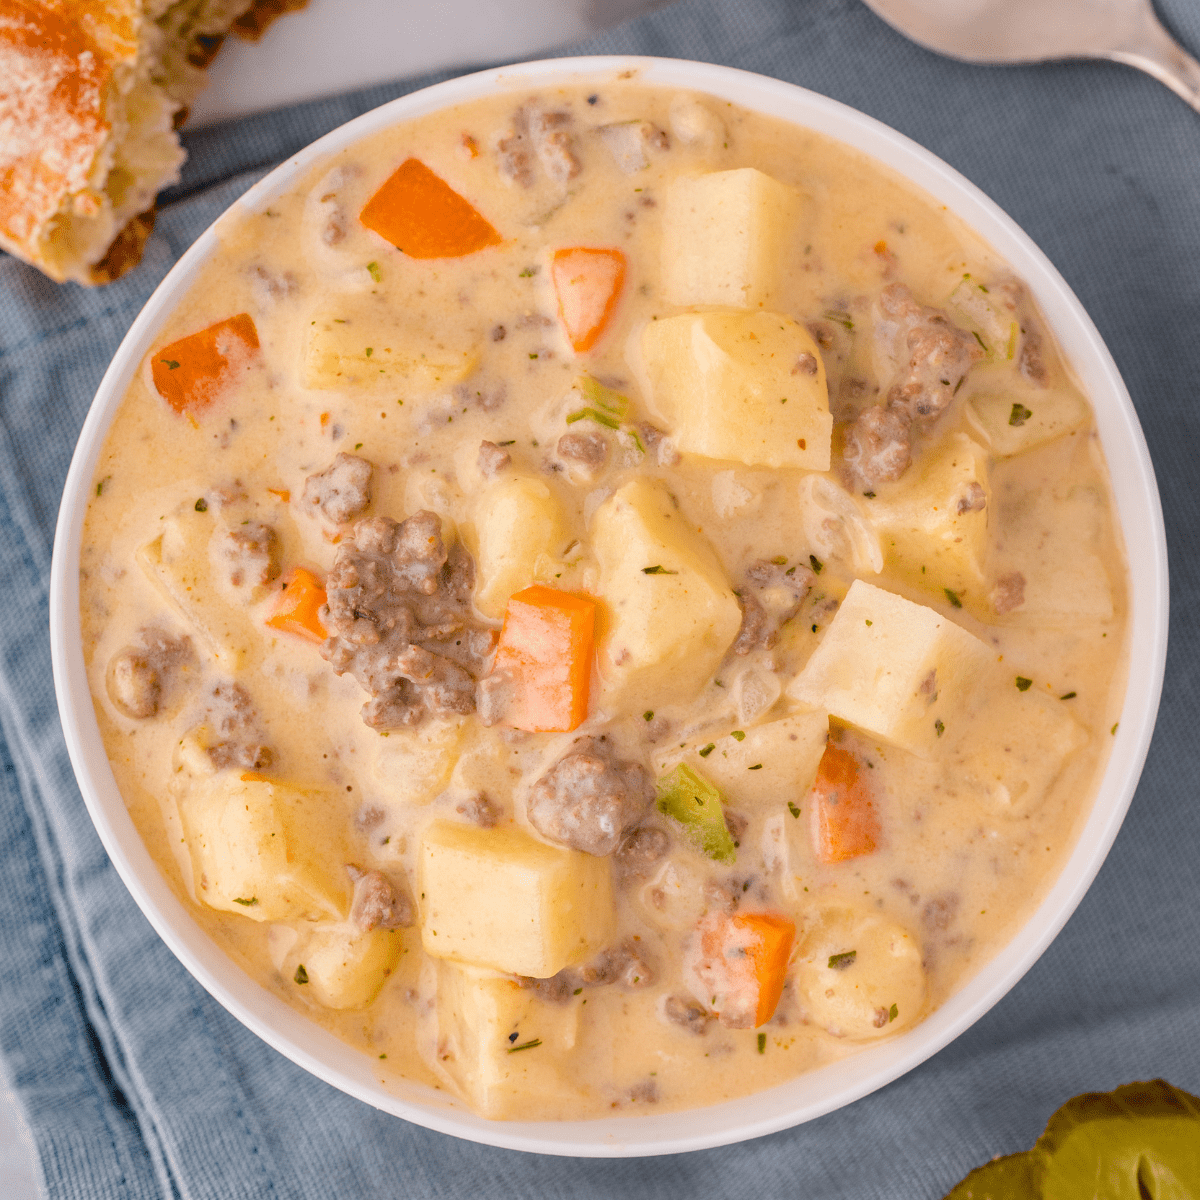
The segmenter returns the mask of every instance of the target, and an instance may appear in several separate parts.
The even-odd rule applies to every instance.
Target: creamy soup
[[[419,1079],[492,1118],[571,1118],[710,1104],[772,1085],[912,1028],[1012,938],[1056,876],[1088,810],[1123,698],[1127,587],[1105,464],[1089,409],[1020,279],[946,210],[882,167],[828,138],[709,98],[644,87],[632,75],[592,87],[500,95],[396,126],[335,156],[260,213],[234,212],[219,228],[220,248],[167,323],[113,422],[94,481],[81,554],[83,635],[97,715],[120,788],[149,849],[198,922],[258,982],[374,1060],[381,1080]]]

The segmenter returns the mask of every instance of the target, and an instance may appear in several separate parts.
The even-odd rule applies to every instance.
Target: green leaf
[[[757,1050],[760,1055],[764,1054],[767,1040],[767,1036],[765,1032],[759,1032],[757,1036]]]
[[[161,362],[168,366],[168,370],[173,370],[178,369],[181,365],[179,361],[163,359]]]
[[[299,985],[307,984],[309,980],[305,965],[299,964],[294,975],[294,982]]]
[[[715,750],[715,743],[709,743],[698,751],[700,757],[706,757]]]
[[[616,431],[621,427],[619,421],[595,408],[586,407],[567,414],[566,423],[570,425],[584,419],[588,419]]]
[[[541,1038],[535,1038],[531,1040],[508,1048],[507,1052],[510,1054],[513,1053],[538,1047],[542,1044]]]
[[[828,968],[832,970],[844,970],[853,965],[856,960],[857,954],[856,949],[831,955],[828,960]]]
[[[679,573],[674,570],[669,570],[659,565],[650,566],[642,568],[642,573],[648,575],[676,575]]]
[[[894,1002],[890,1007],[888,1015],[888,1019],[889,1023],[898,1018],[898,1005]]]
[[[789,801],[787,805],[789,811],[793,817],[798,819],[801,812],[800,808],[790,801]]]
[[[367,264],[367,269],[374,281],[381,282],[382,274],[378,262],[373,261]]]
[[[1032,685],[1032,680],[1025,677],[1017,676],[1015,679],[1015,684],[1018,690],[1022,692],[1029,690]]]
[[[686,764],[681,763],[656,782],[658,810],[681,824],[688,835],[703,853],[717,861],[733,861],[737,854],[732,836],[726,826],[721,793],[708,781]]]
[[[1022,426],[1033,414],[1031,410],[1018,402],[1014,402],[1011,411],[1008,423],[1010,426],[1017,427]]]
[[[949,1193],[943,1200],[1042,1200],[1041,1178],[1045,1160],[1028,1152],[1024,1152],[996,1159],[974,1170]]]
[[[745,735],[744,731],[738,730],[733,730],[730,736],[734,738],[736,741],[740,742],[744,740],[746,735]]]
[[[208,506],[206,499],[202,497],[195,502],[194,509],[196,512],[203,513],[207,512]]]
[[[819,575],[823,569],[823,563],[817,559],[815,555],[810,554],[810,564],[815,574]]]
[[[234,902],[240,905],[248,907],[257,905],[258,901],[256,896],[248,898],[235,897]]]
[[[826,319],[841,325],[848,331],[853,331],[854,325],[852,318],[848,313],[838,310],[828,310],[823,314]]]
[[[955,608],[963,608],[961,599],[958,593],[948,588],[943,588],[944,592],[949,603]]]

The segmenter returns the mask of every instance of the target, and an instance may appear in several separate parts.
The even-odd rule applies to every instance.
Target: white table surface
[[[280,19],[256,45],[228,38],[209,73],[209,86],[193,106],[189,124],[207,124],[304,100],[443,68],[521,59],[568,42],[665,2],[659,0],[311,0],[307,9]],[[0,1080],[0,1196],[7,1200],[39,1200],[33,1142],[12,1093]]]

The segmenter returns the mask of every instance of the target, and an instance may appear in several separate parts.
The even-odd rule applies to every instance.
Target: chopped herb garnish
[[[208,506],[206,499],[202,497],[195,502],[194,511],[202,513],[207,512]]]
[[[588,419],[614,430],[618,430],[620,426],[619,421],[607,414],[591,407],[585,407],[567,415],[565,422],[569,425],[584,419]]]
[[[580,995],[582,992],[582,987],[579,987],[573,990],[573,995]]]
[[[357,450],[362,448],[363,444],[363,443],[360,442],[355,444],[354,449]]]
[[[748,767],[747,770],[759,770],[763,768],[763,763],[759,763]]]
[[[247,907],[258,905],[258,901],[256,895],[249,898],[235,897],[234,902]]]
[[[646,710],[643,714],[644,720],[648,722],[652,720],[654,716],[653,710]]]
[[[542,1042],[540,1038],[535,1038],[527,1042],[510,1047],[507,1052],[511,1054],[517,1052],[541,1046]]]
[[[385,1053],[380,1053],[378,1057],[378,1058],[382,1060],[387,1058],[387,1054]]]
[[[531,266],[524,269],[519,273],[519,277],[526,278],[534,276],[537,272],[539,268],[536,266]]]
[[[774,557],[770,560],[772,564],[781,566],[787,564],[787,557],[782,555]]]
[[[162,359],[161,362],[167,365],[169,370],[174,370],[180,368],[180,362],[173,360]]]
[[[980,335],[977,331],[972,331],[975,338],[981,348],[986,355],[989,352],[986,344]]]
[[[828,960],[828,968],[835,970],[845,970],[856,962],[857,950],[850,950],[850,951],[838,953],[830,956]]]
[[[941,737],[944,733],[945,727],[943,722],[940,718],[935,720],[935,730],[938,737]]]
[[[1022,426],[1033,414],[1031,410],[1018,402],[1014,402],[1011,411],[1008,423],[1010,426],[1017,427]]]
[[[827,319],[841,325],[848,331],[853,331],[854,325],[852,318],[848,313],[837,310],[827,310],[823,315]]]
[[[310,981],[304,964],[299,964],[294,975],[294,982],[299,985],[305,985]]]
[[[759,1032],[757,1036],[757,1048],[760,1055],[764,1054],[766,1046],[767,1036],[765,1032]]]
[[[824,564],[811,553],[809,557],[812,570],[818,575],[822,572]]]
[[[677,571],[667,569],[659,565],[655,565],[642,568],[642,572],[647,575],[678,575]]]
[[[870,619],[865,619],[865,623],[868,627],[873,625],[873,621]]]
[[[373,353],[373,347],[366,347],[365,352],[366,357],[370,358]]]
[[[1078,692],[1071,691],[1060,696],[1060,700],[1067,700],[1071,699],[1076,698]]]
[[[701,757],[706,757],[712,753],[715,749],[715,743],[710,743],[702,748],[698,752]]]
[[[745,735],[744,731],[738,730],[733,730],[730,735],[736,740],[740,742],[744,740],[746,735]]]
[[[894,1002],[890,1007],[888,1015],[888,1019],[889,1023],[898,1018],[898,1005]]]
[[[962,608],[962,602],[958,593],[948,588],[943,588],[944,592],[949,603],[956,608]]]
[[[789,811],[793,817],[798,819],[802,810],[792,802],[790,800],[787,805]]]
[[[368,263],[366,268],[375,282],[381,281],[381,271],[378,262],[374,261]]]
[[[510,439],[496,444],[501,447],[506,447],[515,444],[515,439]]]
[[[1022,692],[1028,691],[1032,684],[1032,680],[1025,677],[1017,676],[1015,682],[1017,689]]]
[[[530,360],[535,360],[539,357],[538,353],[534,352],[530,352],[528,356]]]
[[[876,498],[876,493],[873,491],[868,491],[863,493],[864,497],[871,499]]]
[[[1111,735],[1115,735],[1118,727],[1119,722],[1114,724],[1111,728],[1110,733]]]

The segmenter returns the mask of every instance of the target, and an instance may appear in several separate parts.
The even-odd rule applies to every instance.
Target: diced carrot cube
[[[620,249],[575,247],[557,250],[553,257],[551,275],[558,301],[559,315],[573,349],[578,352],[590,350],[600,338],[614,313],[625,280],[626,258]]]
[[[266,621],[267,625],[275,629],[297,635],[318,643],[324,642],[328,635],[320,616],[320,610],[326,603],[326,589],[313,573],[302,567],[295,567],[285,575],[273,611]]]
[[[420,259],[461,257],[502,242],[500,234],[468,201],[418,159],[409,157],[387,180],[367,203],[360,213],[361,222],[410,257]]]
[[[593,600],[536,584],[513,595],[508,602],[495,661],[495,672],[505,672],[512,680],[511,696],[502,721],[509,726],[532,732],[564,732],[576,728],[587,717],[596,606]]]
[[[253,320],[247,313],[241,313],[181,339],[154,353],[151,364],[152,378],[157,391],[176,413],[195,415],[204,411],[235,383],[258,352],[260,343]]]
[[[721,912],[710,912],[702,919],[698,928],[698,961],[694,964],[697,975],[711,993],[704,999],[715,1008],[723,1024],[732,1028],[760,1027],[773,1016],[783,990],[795,931],[794,922],[781,914],[768,912],[743,912],[732,915]]]
[[[830,741],[822,756],[809,798],[814,853],[823,863],[834,863],[875,852],[881,834],[881,827],[869,784],[855,755]]]

